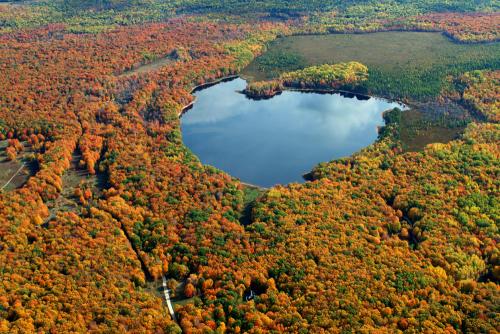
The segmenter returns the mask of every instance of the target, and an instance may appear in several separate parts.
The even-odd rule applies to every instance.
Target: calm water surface
[[[195,93],[197,100],[192,109],[182,116],[182,130],[184,143],[198,156],[203,163],[214,166],[245,182],[265,187],[293,182],[303,182],[302,174],[309,172],[317,163],[350,155],[374,142],[377,137],[377,126],[383,126],[382,111],[402,106],[397,103],[377,98],[371,98],[366,100],[344,97],[339,94],[325,94],[292,92],[286,91],[272,99],[256,101],[249,99],[236,91],[245,88],[246,82],[240,78],[219,84]]]

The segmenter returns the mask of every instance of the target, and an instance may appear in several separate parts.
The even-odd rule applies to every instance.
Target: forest
[[[257,98],[262,97],[271,97],[281,91],[286,87],[291,88],[321,90],[322,89],[347,89],[352,91],[355,87],[368,78],[368,69],[365,65],[355,62],[341,63],[331,65],[327,64],[319,66],[314,66],[291,72],[286,72],[280,75],[278,80],[263,82],[253,82],[248,85],[244,92],[248,96]]]
[[[252,80],[271,80],[281,76],[285,72],[301,70],[306,67],[349,62],[354,60],[368,66],[368,80],[364,81],[359,89],[380,96],[385,96],[394,98],[423,99],[436,98],[449,84],[449,77],[454,77],[466,72],[481,69],[495,69],[499,66],[497,53],[500,53],[499,43],[480,44],[457,44],[441,34],[430,32],[383,31],[369,34],[342,34],[296,35],[279,38],[269,44],[268,51],[259,57],[244,70],[244,74]]]
[[[497,50],[500,36],[500,9],[497,1],[423,0],[280,1],[118,0],[0,2],[0,282],[0,333],[469,333],[496,333],[500,331],[499,175],[500,171],[500,70]],[[258,190],[219,170],[204,164],[183,144],[179,115],[194,101],[193,88],[243,73],[256,62],[280,77],[248,85],[258,95],[287,88],[362,88],[377,95],[404,99],[412,109],[445,110],[440,119],[449,120],[454,114],[447,109],[460,108],[467,112],[467,119],[458,119],[464,133],[450,142],[430,143],[416,152],[404,149],[405,111],[395,109],[384,112],[385,123],[376,142],[349,157],[319,164],[305,176],[308,181]],[[417,68],[408,77],[355,59],[310,64],[304,56],[284,52],[273,54],[272,46],[282,38],[337,36],[330,33],[355,33],[357,37],[392,31],[435,32],[454,45],[480,47],[481,60],[473,61],[467,51],[462,58],[448,52],[424,72]],[[164,297],[163,278],[169,290],[176,318],[170,316]]]

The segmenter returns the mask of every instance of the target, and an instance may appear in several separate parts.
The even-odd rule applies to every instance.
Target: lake
[[[402,105],[379,98],[344,96],[339,93],[326,94],[286,91],[279,95],[267,100],[252,100],[238,92],[246,88],[246,81],[240,78],[231,81],[218,84],[195,93],[197,99],[192,108],[181,117],[181,125],[184,144],[206,164],[211,165],[228,173],[244,182],[264,187],[295,182],[303,182],[302,175],[309,172],[317,163],[348,156],[374,142],[377,138],[377,127],[384,125],[382,112]]]
[[[457,76],[467,71],[500,68],[500,43],[484,43],[462,44],[455,43],[441,33],[429,32],[379,32],[363,34],[338,34],[287,36],[270,42],[265,53],[258,57],[242,71],[241,76],[251,81],[269,80],[278,77],[281,73],[301,69],[309,66],[354,61],[361,62],[369,68],[369,79],[361,85],[371,95],[408,101],[412,108],[402,114],[402,121],[400,127],[402,146],[405,151],[420,151],[428,144],[436,142],[445,143],[460,137],[465,127],[476,116],[458,103],[448,100],[443,103],[437,103],[436,99],[449,84],[449,76]]]

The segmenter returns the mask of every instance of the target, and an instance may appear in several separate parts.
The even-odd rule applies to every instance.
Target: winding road
[[[169,293],[169,288],[168,290],[166,283],[166,279],[164,275],[162,278],[163,282],[162,283],[165,300],[167,304],[168,309],[173,321],[177,322],[177,320],[175,314],[170,298]]]

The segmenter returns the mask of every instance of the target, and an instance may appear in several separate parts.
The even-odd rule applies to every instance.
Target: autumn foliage
[[[368,68],[364,65],[358,62],[349,62],[330,65],[328,64],[317,66],[308,67],[304,69],[292,72],[285,73],[280,77],[284,85],[289,87],[310,88],[319,88],[336,89],[344,87],[353,87],[358,84],[367,79],[368,75]]]
[[[409,20],[418,28],[425,29],[434,29],[445,32],[449,36],[461,42],[473,42],[496,41],[500,40],[500,13],[476,13],[472,14],[444,13],[434,13],[415,17]]]
[[[281,92],[284,88],[322,90],[353,89],[368,78],[368,68],[363,64],[356,62],[349,62],[330,65],[326,64],[318,66],[314,66],[291,72],[287,72],[280,75],[279,79],[269,81],[253,82],[249,83],[243,92],[248,96],[254,98],[269,98]]]
[[[498,227],[498,71],[465,74],[456,81],[461,83],[460,100],[483,113],[489,122],[469,125],[463,138],[450,143],[429,145],[423,152],[401,154],[400,143],[391,134],[398,124],[391,124],[376,143],[352,157],[318,165],[310,174],[311,182],[270,189],[251,205],[251,216],[246,226],[239,222],[245,205],[242,184],[223,172],[202,164],[182,143],[179,114],[193,99],[192,88],[239,72],[277,36],[293,33],[289,23],[237,21],[233,23],[188,16],[155,23],[114,27],[96,34],[75,34],[62,23],[27,29],[13,29],[0,34],[0,92],[0,131],[2,140],[8,140],[6,154],[13,160],[26,143],[33,149],[38,170],[21,189],[0,193],[0,332],[19,333],[46,332],[82,332],[186,333],[338,332],[349,330],[364,332],[496,332],[499,328],[497,313],[499,268]],[[366,76],[366,68],[357,62],[302,70],[283,78],[291,85],[337,87],[338,82],[353,84]],[[474,28],[468,17],[428,16],[437,28],[467,32]],[[171,320],[162,301],[163,295],[151,286],[165,276],[172,288],[178,322]],[[137,70],[165,57],[170,60],[148,71]],[[63,197],[75,204],[54,206]]]

